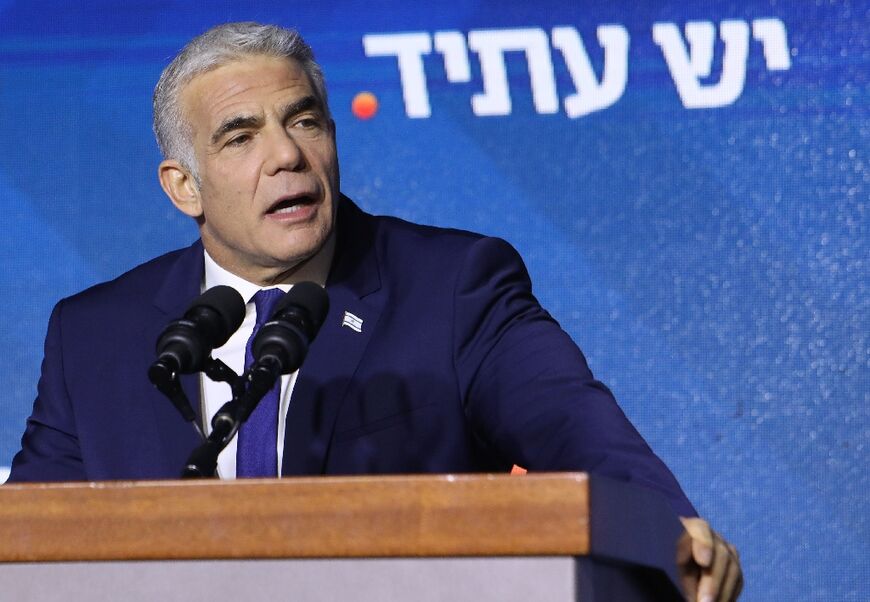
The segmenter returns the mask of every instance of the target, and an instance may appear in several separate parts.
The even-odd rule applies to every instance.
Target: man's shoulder
[[[380,265],[390,271],[431,275],[437,273],[443,276],[460,270],[470,262],[479,262],[482,258],[522,265],[522,261],[517,252],[509,243],[500,238],[463,229],[420,224],[395,216],[371,215],[361,210],[351,203],[350,221],[356,225],[347,232],[353,237],[361,236],[366,242],[357,239],[354,244],[360,249],[372,250],[377,254]]]
[[[380,222],[378,242],[379,255],[383,258],[388,257],[389,261],[412,262],[418,267],[427,264],[445,270],[459,269],[464,261],[478,261],[482,258],[491,258],[497,261],[523,262],[514,247],[502,238],[461,229],[417,224],[400,218],[389,216],[379,216],[375,219]]]
[[[378,224],[378,233],[390,242],[442,249],[449,248],[461,249],[472,245],[477,241],[486,237],[486,235],[461,229],[428,225],[413,222],[394,216],[380,215],[373,218]]]
[[[111,307],[116,308],[120,305],[126,304],[134,306],[151,301],[171,270],[179,265],[179,260],[188,257],[202,257],[201,243],[198,241],[191,246],[171,251],[140,264],[113,279],[93,285],[69,297],[65,298],[62,302],[66,308],[85,308],[98,311]]]

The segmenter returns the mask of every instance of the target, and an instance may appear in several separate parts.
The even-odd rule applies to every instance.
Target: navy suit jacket
[[[533,298],[529,277],[519,255],[505,241],[460,231],[424,227],[393,218],[369,216],[343,197],[338,209],[336,253],[327,283],[331,309],[297,379],[288,411],[283,464],[283,475],[399,473],[508,472],[514,463],[532,470],[583,470],[641,484],[662,491],[681,515],[695,514],[676,481],[624,416],[606,387],[594,379],[579,349]],[[198,440],[193,429],[146,379],[157,337],[168,322],[182,315],[190,302],[199,295],[204,266],[201,242],[155,259],[113,280],[61,301],[51,315],[37,397],[9,481],[155,479],[176,478]],[[184,389],[199,413],[199,374],[182,377]],[[345,311],[362,319],[361,333],[342,324]]]

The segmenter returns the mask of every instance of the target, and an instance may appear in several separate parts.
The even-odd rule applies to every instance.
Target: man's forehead
[[[196,76],[183,88],[181,96],[182,109],[190,121],[194,122],[205,118],[210,127],[218,124],[230,114],[241,111],[250,113],[252,109],[266,98],[274,96],[279,103],[287,103],[298,97],[317,96],[309,77],[298,61],[288,58],[258,55],[240,57]]]

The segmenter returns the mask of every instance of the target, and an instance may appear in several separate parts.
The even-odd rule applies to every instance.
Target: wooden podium
[[[516,477],[497,475],[293,478],[276,480],[135,482],[14,485],[0,486],[0,599],[52,601],[99,600],[418,600],[577,600],[586,601],[680,600],[674,557],[682,526],[664,499],[655,492],[580,473],[552,473]]]

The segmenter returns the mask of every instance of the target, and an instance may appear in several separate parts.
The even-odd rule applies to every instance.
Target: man
[[[12,468],[11,481],[174,478],[197,440],[169,403],[152,389],[145,377],[159,331],[202,291],[222,283],[235,287],[248,303],[246,320],[216,355],[240,373],[246,364],[246,342],[268,313],[269,289],[287,290],[294,283],[311,280],[326,286],[332,307],[301,371],[283,378],[271,401],[262,403],[219,459],[219,476],[506,471],[515,463],[533,470],[586,470],[659,490],[684,518],[688,535],[679,560],[699,600],[732,600],[739,592],[741,576],[735,552],[695,514],[673,477],[628,422],[605,387],[594,379],[577,347],[533,298],[529,278],[517,253],[505,242],[465,232],[429,228],[364,213],[340,193],[334,129],[321,73],[309,48],[294,31],[244,22],[216,27],[190,42],[164,71],[154,93],[155,131],[165,159],[158,168],[161,185],[175,206],[196,221],[202,241],[149,262],[116,279],[59,302],[51,317],[37,400]],[[204,425],[229,396],[228,386],[190,375],[182,382]]]

